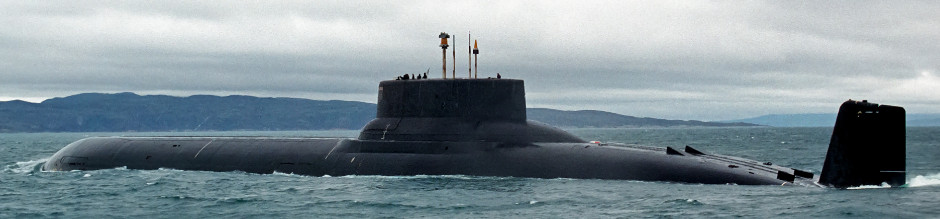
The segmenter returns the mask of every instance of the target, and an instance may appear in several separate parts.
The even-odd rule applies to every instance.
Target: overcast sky
[[[4,1],[0,3],[0,100],[22,99],[34,102],[86,92],[128,92],[185,96],[197,94],[290,97],[376,102],[377,83],[405,73],[422,73],[430,68],[429,77],[438,78],[442,74],[438,33],[447,32],[456,35],[457,75],[467,77],[467,34],[469,30],[480,45],[480,76],[501,76],[526,80],[528,106],[569,110],[596,109],[629,115],[674,119],[719,120],[785,113],[835,113],[846,99],[865,99],[878,103],[904,106],[909,113],[940,113],[940,1],[675,1],[589,1],[585,4],[574,1],[354,1],[184,1]]]

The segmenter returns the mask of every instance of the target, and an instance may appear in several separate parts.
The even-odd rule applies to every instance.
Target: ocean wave
[[[296,177],[306,178],[311,176],[297,174],[291,173],[285,173],[283,172],[275,171],[270,175],[279,176]],[[328,177],[330,175],[325,175],[325,177]]]
[[[343,176],[337,176],[340,178],[348,178],[381,179],[445,179],[468,180],[494,180],[517,179],[527,179],[522,177],[515,177],[493,176],[485,176],[463,175],[402,175],[398,176],[376,175],[345,175]],[[325,175],[324,177],[335,177],[333,176]]]
[[[845,188],[851,190],[864,189],[877,189],[888,188],[892,188],[889,184],[885,183],[880,184],[882,185],[865,185],[854,187]]]
[[[929,175],[923,176],[925,175],[920,175],[916,176],[908,181],[908,187],[917,187],[932,186],[936,186],[940,185],[940,173]]]
[[[17,162],[14,164],[5,166],[2,172],[6,172],[18,174],[29,174],[40,171],[42,165],[52,157],[47,157],[39,159],[27,161]]]
[[[918,175],[908,180],[906,185],[900,187],[917,187],[936,186],[940,185],[940,173],[935,174],[926,175]],[[893,188],[885,182],[880,185],[866,185],[855,187],[851,187],[846,189],[872,189],[889,188]]]

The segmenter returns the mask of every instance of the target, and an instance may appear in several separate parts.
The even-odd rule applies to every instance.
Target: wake
[[[921,187],[936,186],[940,185],[940,173],[936,173],[938,174],[934,174],[923,176],[925,175],[919,175],[907,180],[907,184],[900,187]],[[854,187],[845,188],[848,189],[853,190],[860,189],[872,189],[893,188],[885,182],[880,185],[865,185]]]
[[[8,165],[3,168],[2,172],[6,173],[23,174],[29,174],[37,172],[40,172],[41,166],[52,157],[47,157],[39,159],[28,161],[17,162],[14,164]]]
[[[927,176],[921,175],[916,176],[913,178],[908,180],[908,187],[917,187],[936,186],[940,185],[940,173],[935,173],[937,174],[925,175]]]

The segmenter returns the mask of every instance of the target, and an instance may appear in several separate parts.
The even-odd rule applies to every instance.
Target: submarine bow
[[[130,169],[151,169],[164,168],[212,171],[243,171],[253,173],[269,173],[278,172],[317,176],[366,175],[460,175],[638,180],[717,184],[766,185],[818,185],[817,180],[826,185],[845,187],[860,183],[887,182],[893,185],[904,182],[894,161],[887,170],[858,164],[875,152],[860,153],[847,151],[871,150],[873,148],[851,149],[868,142],[847,140],[869,132],[851,132],[832,137],[841,149],[830,149],[822,179],[809,172],[742,158],[707,153],[688,146],[679,149],[623,144],[607,144],[585,141],[562,130],[526,118],[524,81],[511,79],[426,79],[422,80],[393,80],[379,82],[376,118],[364,126],[356,139],[260,137],[92,137],[73,142],[56,153],[42,168],[49,171],[90,170],[123,167]],[[865,116],[883,118],[874,124],[869,120],[843,122],[842,111],[835,128],[868,124],[870,129],[878,129],[885,123],[897,124],[896,107],[882,105],[877,112],[894,112]],[[900,156],[903,171],[903,137],[900,142],[901,152],[891,155]],[[897,147],[897,138],[883,140]],[[878,177],[868,177],[873,171],[883,174]],[[903,136],[903,108],[901,108],[901,132]]]

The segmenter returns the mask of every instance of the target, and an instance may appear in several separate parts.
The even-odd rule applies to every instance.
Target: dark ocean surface
[[[940,218],[940,127],[912,127],[907,130],[908,186],[904,188],[885,188],[878,186],[844,189],[778,186],[711,185],[611,180],[553,179],[462,176],[365,176],[315,177],[285,174],[258,175],[241,172],[205,172],[201,171],[108,169],[94,171],[42,172],[38,169],[52,154],[72,141],[91,136],[220,135],[354,137],[358,131],[136,133],[38,133],[0,134],[0,218],[27,217],[183,218],[222,217],[367,217],[424,217],[469,218],[492,217],[561,218],[700,218],[704,217],[785,218]],[[832,128],[665,128],[661,129],[575,129],[569,131],[587,140],[678,147],[689,145],[708,152],[742,157],[820,173]]]

